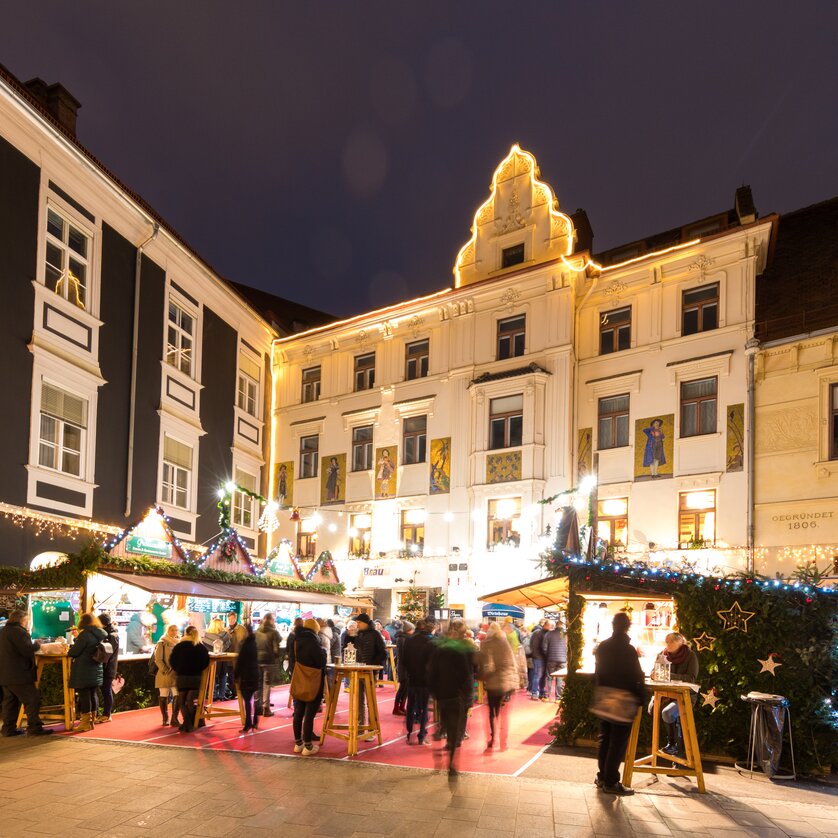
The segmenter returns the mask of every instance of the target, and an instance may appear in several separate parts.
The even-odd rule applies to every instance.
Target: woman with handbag
[[[309,618],[303,623],[303,627],[296,630],[294,638],[294,655],[295,663],[290,688],[290,694],[294,703],[293,728],[295,743],[294,752],[307,756],[315,754],[319,749],[319,744],[313,742],[313,722],[322,700],[327,657],[318,637],[320,626],[315,619]]]
[[[98,705],[97,688],[103,685],[103,664],[94,659],[98,646],[108,638],[98,618],[92,613],[85,613],[80,618],[74,642],[67,653],[73,659],[70,672],[69,685],[76,691],[79,706],[80,724],[73,732],[84,732],[92,730]]]
[[[114,691],[113,687],[117,674],[120,641],[117,629],[113,624],[109,615],[102,612],[99,616],[99,620],[106,635],[106,642],[110,643],[114,651],[107,662],[103,666],[103,681],[101,689],[103,699],[102,706],[102,715],[97,721],[101,723],[110,722],[114,703]]]
[[[251,626],[246,624],[247,635],[241,645],[234,669],[234,675],[237,688],[244,704],[245,714],[245,723],[240,732],[245,733],[258,728],[258,704],[254,710],[254,697],[261,688],[263,681],[261,667],[259,663],[259,650],[257,644],[257,638]]]
[[[171,727],[178,727],[179,704],[178,706],[177,674],[170,664],[171,654],[180,640],[180,633],[177,625],[169,625],[164,634],[157,642],[153,655],[155,686],[159,691],[159,706],[161,713],[163,726],[169,726],[169,703],[172,702],[172,710]]]
[[[644,674],[640,665],[636,649],[631,645],[628,633],[632,621],[626,612],[618,612],[612,620],[613,634],[596,648],[596,684],[591,712],[600,718],[598,765],[599,770],[595,782],[598,788],[607,793],[624,796],[635,794],[634,790],[623,785],[620,781],[619,767],[624,758],[633,720],[645,697]]]

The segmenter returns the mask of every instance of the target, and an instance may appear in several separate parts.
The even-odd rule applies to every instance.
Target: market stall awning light
[[[568,577],[557,577],[535,581],[500,591],[479,596],[479,601],[522,607],[532,607],[542,609],[550,608],[563,603],[568,599],[569,581]]]

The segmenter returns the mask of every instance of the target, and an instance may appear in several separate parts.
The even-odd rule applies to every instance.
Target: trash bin
[[[796,773],[793,750],[793,743],[788,699],[782,696],[757,692],[750,692],[740,698],[751,706],[751,719],[749,735],[748,763],[736,763],[736,768],[741,772],[747,771],[752,775],[755,770],[759,770],[770,779],[777,780],[796,779]],[[784,729],[788,730],[789,745],[792,766],[791,773],[781,773],[780,762],[782,756]]]

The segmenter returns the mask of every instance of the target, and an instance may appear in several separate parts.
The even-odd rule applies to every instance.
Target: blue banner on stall
[[[483,606],[482,611],[483,618],[503,618],[508,616],[514,619],[524,619],[525,615],[523,609],[519,607],[497,603],[491,603]]]

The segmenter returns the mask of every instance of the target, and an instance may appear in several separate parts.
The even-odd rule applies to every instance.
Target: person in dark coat
[[[108,614],[103,613],[99,615],[99,620],[106,635],[106,642],[110,643],[113,650],[113,653],[107,663],[103,665],[103,679],[101,691],[103,699],[102,704],[102,715],[97,721],[101,723],[110,722],[113,708],[114,696],[112,685],[117,673],[120,640],[117,630]]]
[[[276,627],[274,616],[268,612],[263,617],[259,627],[255,633],[258,655],[259,668],[262,674],[261,687],[256,699],[256,715],[272,716],[273,712],[270,708],[270,696],[275,667],[280,655],[281,647],[281,639]]]
[[[565,631],[559,623],[549,622],[545,624],[542,639],[542,649],[545,660],[545,682],[547,699],[552,698],[553,681],[556,685],[556,700],[560,699],[560,680],[550,678],[550,674],[565,667],[567,659],[567,643]]]
[[[20,735],[24,732],[16,727],[21,704],[25,707],[27,722],[28,735],[50,734],[54,731],[45,729],[40,716],[41,698],[39,689],[35,686],[36,676],[35,652],[40,648],[40,644],[33,642],[27,628],[28,616],[24,611],[16,609],[11,611],[5,625],[0,632],[0,685],[3,689],[2,718],[2,736],[7,737]]]
[[[596,662],[595,673],[597,686],[610,687],[633,693],[641,704],[645,697],[644,674],[640,665],[636,649],[631,645],[628,633],[631,623],[630,615],[619,611],[612,620],[613,632],[611,637],[600,643],[595,652]],[[620,781],[619,767],[625,756],[631,725],[600,719],[598,763],[599,770],[595,781],[598,788],[605,792],[618,795],[633,795],[633,789],[625,787]]]
[[[699,661],[697,655],[690,647],[685,637],[674,631],[666,636],[663,657],[670,665],[670,677],[672,681],[680,681],[694,684],[698,682]],[[667,744],[660,750],[671,755],[683,756],[683,743],[680,726],[678,703],[673,700],[664,700],[661,704],[661,719],[664,724],[668,739]],[[697,702],[698,694],[694,693],[691,698],[693,704]],[[652,705],[650,701],[650,713]]]
[[[546,699],[546,660],[542,644],[544,635],[544,621],[535,627],[530,637],[530,654],[532,665],[531,696],[532,700]]]
[[[314,718],[320,706],[323,696],[327,656],[318,636],[320,629],[317,620],[310,618],[304,621],[303,627],[295,630],[295,662],[305,666],[320,670],[320,683],[318,692],[313,699],[305,700],[294,698],[293,732],[295,741],[294,752],[307,756],[315,754],[319,749],[319,744],[314,742],[313,727]]]
[[[438,705],[442,724],[447,740],[446,749],[449,755],[448,770],[450,777],[457,774],[455,763],[456,752],[464,738],[468,711],[473,700],[474,680],[474,644],[466,638],[466,625],[461,619],[450,622],[446,636],[437,639],[428,667],[428,686]]]
[[[294,621],[292,630],[289,633],[286,639],[286,653],[288,664],[288,671],[289,677],[293,675],[293,670],[295,662],[294,651],[296,632],[303,627],[304,620],[298,616]]]
[[[183,640],[174,647],[169,660],[171,668],[175,671],[178,694],[178,710],[181,715],[182,722],[178,729],[182,732],[190,732],[194,731],[195,703],[200,687],[202,674],[209,664],[209,654],[201,642],[197,628],[189,626],[185,631]]]
[[[401,716],[406,716],[407,686],[402,664],[402,653],[406,640],[413,634],[415,627],[413,623],[407,620],[398,622],[399,627],[396,632],[395,636],[396,654],[396,674],[399,685],[395,696],[393,714]]]
[[[107,636],[98,618],[93,613],[85,613],[80,618],[75,639],[68,652],[69,656],[73,659],[70,672],[69,685],[76,691],[81,722],[74,732],[84,732],[92,730],[98,707],[97,688],[102,686],[104,678],[103,665],[92,658],[99,644],[107,640]]]
[[[362,613],[355,618],[358,629],[358,635],[353,640],[357,650],[356,663],[380,666],[384,666],[388,657],[385,642],[380,632],[375,629],[368,614]],[[365,725],[367,713],[365,692],[361,690],[358,697],[358,721],[360,726]],[[363,740],[369,742],[377,740],[377,734],[369,733]]]
[[[423,620],[419,620],[413,633],[405,639],[399,656],[400,684],[405,683],[407,688],[406,722],[407,744],[410,744],[414,724],[418,724],[418,744],[424,745],[427,737],[428,707],[430,697],[427,680],[428,663],[434,650],[432,636],[427,623]]]
[[[261,686],[261,679],[262,675],[258,657],[258,648],[255,634],[250,626],[245,626],[248,633],[240,648],[234,671],[236,684],[243,701],[245,709],[245,723],[240,732],[245,733],[258,728],[258,711],[254,709],[253,702],[254,698]]]

